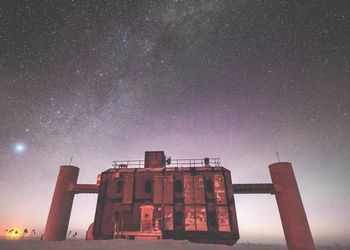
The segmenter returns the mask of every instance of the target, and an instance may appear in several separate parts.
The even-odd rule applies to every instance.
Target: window
[[[145,187],[144,188],[146,193],[151,193],[152,189],[152,184],[151,180],[146,180],[145,183]]]
[[[119,194],[122,190],[123,184],[122,180],[118,180],[120,181],[117,181],[116,188],[116,190]]]
[[[215,228],[217,224],[216,213],[214,211],[210,211],[209,213],[208,211],[208,224],[210,228]]]
[[[179,211],[175,213],[175,225],[177,226],[181,226],[183,222],[182,223],[183,219],[183,213]]]
[[[116,211],[114,214],[115,219],[118,220],[120,215],[119,216],[119,211]]]
[[[174,183],[174,191],[177,193],[182,193],[183,189],[183,184],[181,180],[176,180]]]
[[[209,193],[213,193],[213,181],[209,179],[210,180],[206,180],[205,185],[206,191]]]

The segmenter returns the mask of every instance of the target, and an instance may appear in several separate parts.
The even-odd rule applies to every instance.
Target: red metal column
[[[74,197],[74,193],[70,191],[71,187],[76,184],[79,172],[79,168],[72,166],[61,166],[57,180],[55,189],[45,229],[44,236],[44,240],[54,241],[65,240],[67,232],[69,220],[73,202]]]
[[[269,167],[272,180],[274,186],[276,199],[288,248],[289,250],[315,250],[315,246],[309,226],[303,205],[296,181],[291,163],[285,162],[280,162],[269,165]]]

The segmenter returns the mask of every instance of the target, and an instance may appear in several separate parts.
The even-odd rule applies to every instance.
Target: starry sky
[[[234,0],[90,1],[4,1],[0,5],[0,235],[9,227],[35,227],[38,231],[44,229],[59,166],[71,162],[80,168],[79,183],[95,183],[97,174],[111,166],[113,159],[143,159],[145,150],[164,150],[166,155],[176,158],[220,157],[222,165],[230,170],[235,183],[271,182],[267,165],[277,161],[276,151],[282,160],[292,162],[316,244],[349,241],[350,181],[350,38],[350,13],[347,1],[257,1]],[[285,242],[274,195],[236,195],[239,228],[242,240],[260,242]],[[93,220],[97,196],[82,194],[75,197],[69,228],[83,233]]]

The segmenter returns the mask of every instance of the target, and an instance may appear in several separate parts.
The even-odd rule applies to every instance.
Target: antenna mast
[[[276,153],[278,160],[279,163],[280,161],[279,153],[277,151]]]

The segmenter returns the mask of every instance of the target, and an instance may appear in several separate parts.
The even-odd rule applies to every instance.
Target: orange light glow
[[[10,238],[11,240],[15,240],[20,239],[23,235],[23,230],[18,228],[12,228],[14,229],[10,229],[6,234],[6,236]]]

